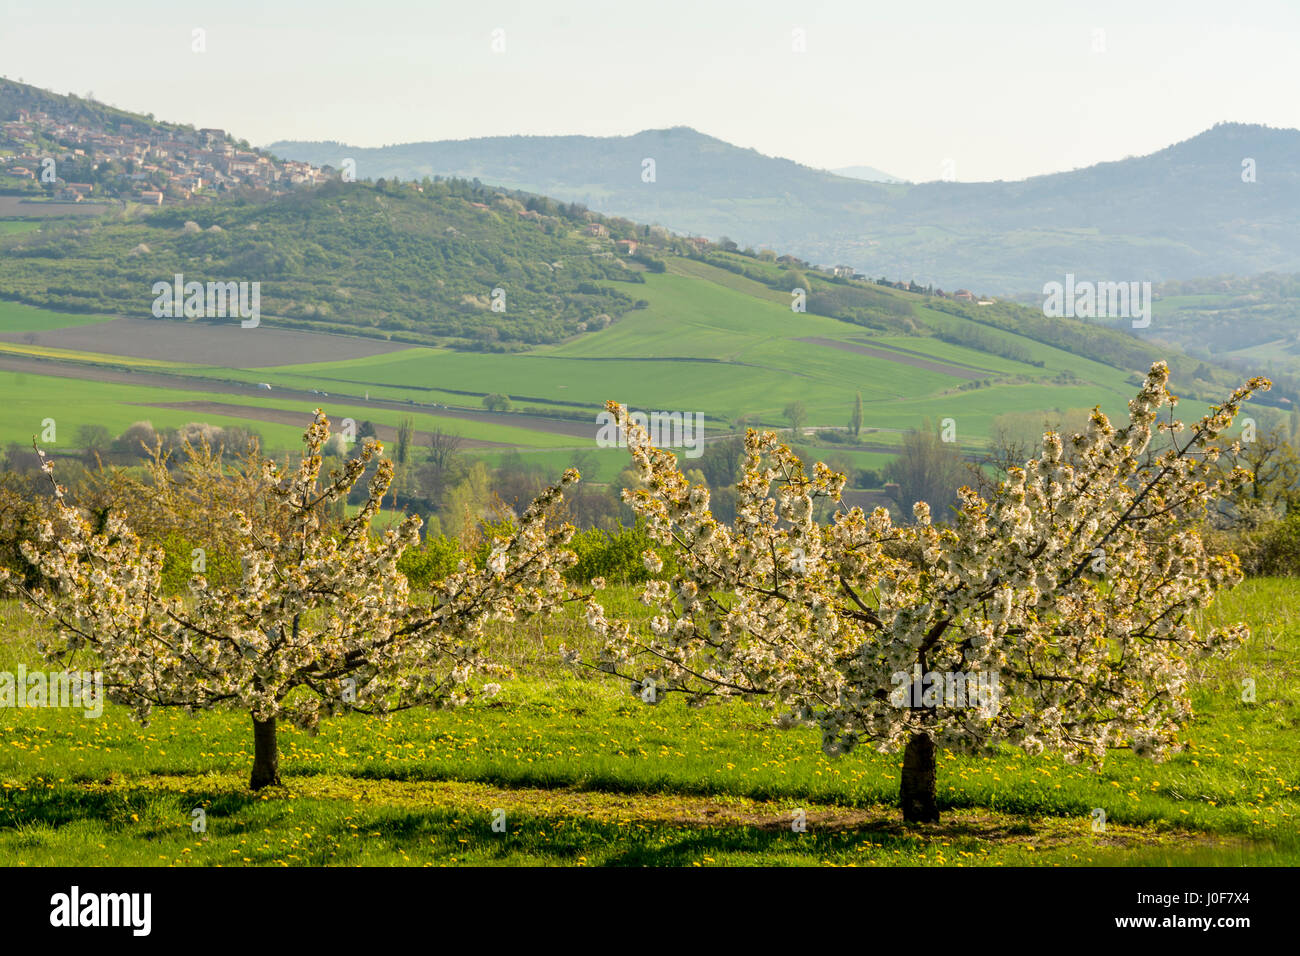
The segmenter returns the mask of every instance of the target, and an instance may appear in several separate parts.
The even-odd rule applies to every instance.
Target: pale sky
[[[936,179],[949,158],[959,181],[1015,179],[1151,152],[1226,120],[1300,128],[1300,0],[1087,0],[852,0],[797,3],[768,0],[476,0],[472,2],[211,0],[0,0],[0,73],[58,92],[72,92],[167,120],[223,128],[259,146],[280,139],[330,139],[358,146],[507,134],[618,135],[683,124],[744,147],[826,168],[864,164],[916,181]],[[206,52],[194,52],[193,30],[205,30]],[[493,52],[493,30],[504,30],[504,52]],[[794,30],[803,30],[806,52],[794,52]]]

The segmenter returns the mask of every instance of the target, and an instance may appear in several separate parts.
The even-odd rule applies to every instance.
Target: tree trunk
[[[272,717],[267,720],[260,721],[254,717],[253,722],[255,751],[249,789],[258,790],[267,786],[279,785],[276,718]]]
[[[939,822],[936,794],[936,755],[934,743],[927,734],[915,733],[910,738],[904,754],[900,788],[900,800],[904,822],[909,823]]]

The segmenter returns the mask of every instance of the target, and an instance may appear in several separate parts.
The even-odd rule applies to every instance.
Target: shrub
[[[453,538],[439,535],[428,539],[421,547],[408,549],[398,561],[397,568],[407,579],[409,587],[414,591],[426,591],[456,571],[460,561],[467,556],[462,552],[459,543]]]
[[[209,582],[221,587],[235,587],[242,579],[242,567],[238,558],[228,553],[198,544],[179,532],[170,531],[153,539],[146,535],[141,537],[147,544],[161,548],[164,554],[161,576],[161,586],[164,593],[175,595],[189,593],[189,584],[195,574],[204,574]]]
[[[1294,512],[1281,519],[1253,532],[1243,534],[1235,544],[1244,569],[1248,574],[1262,576],[1300,576],[1300,512]]]
[[[567,572],[571,582],[586,583],[599,576],[610,583],[632,584],[644,582],[661,574],[652,575],[645,566],[642,555],[647,550],[654,550],[665,561],[666,574],[673,572],[671,550],[658,545],[649,536],[642,521],[638,521],[633,527],[620,525],[616,531],[610,532],[594,528],[575,534],[569,545],[578,557],[576,564]]]

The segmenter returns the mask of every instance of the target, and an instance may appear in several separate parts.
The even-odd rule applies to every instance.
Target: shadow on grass
[[[90,790],[82,786],[62,786],[51,788],[29,789],[23,792],[10,791],[6,799],[8,812],[0,815],[0,832],[26,825],[41,824],[57,827],[88,820],[97,821],[111,830],[121,830],[148,820],[167,821],[167,826],[174,828],[176,821],[189,821],[193,809],[200,808],[209,816],[232,817],[244,812],[249,806],[266,804],[261,797],[250,792],[243,794],[218,789],[206,790],[201,788],[182,793],[154,787],[127,785]]]
[[[309,828],[311,845],[295,843],[298,864],[403,864],[425,862],[480,865],[563,864],[654,866],[730,864],[799,865],[818,863],[908,864],[1034,860],[1112,865],[1284,865],[1300,854],[1300,838],[1258,840],[1167,828],[1110,827],[1104,835],[1091,834],[1087,821],[1016,815],[984,808],[948,811],[940,824],[906,825],[893,807],[808,806],[806,832],[794,832],[784,803],[748,804],[697,796],[672,799],[657,795],[615,804],[582,796],[590,790],[518,791],[491,788],[480,781],[438,781],[431,787],[356,774],[327,781],[311,773],[286,780],[288,788],[251,793],[238,777],[147,777],[35,786],[5,792],[0,809],[0,839],[12,850],[46,850],[46,858],[73,847],[109,843],[125,852],[125,865],[150,865],[198,839],[190,830],[191,811],[201,807],[212,824],[213,843],[188,850],[190,863],[279,864],[288,851],[282,845]],[[492,829],[493,807],[509,807],[503,832]]]

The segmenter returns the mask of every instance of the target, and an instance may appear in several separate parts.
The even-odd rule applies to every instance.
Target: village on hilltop
[[[278,193],[303,185],[314,185],[326,179],[326,172],[305,162],[280,160],[236,142],[224,130],[208,128],[193,130],[157,126],[138,133],[117,133],[81,125],[38,111],[18,110],[16,118],[0,123],[0,192],[27,194],[60,202],[77,202],[116,199],[155,205],[250,188]]]

